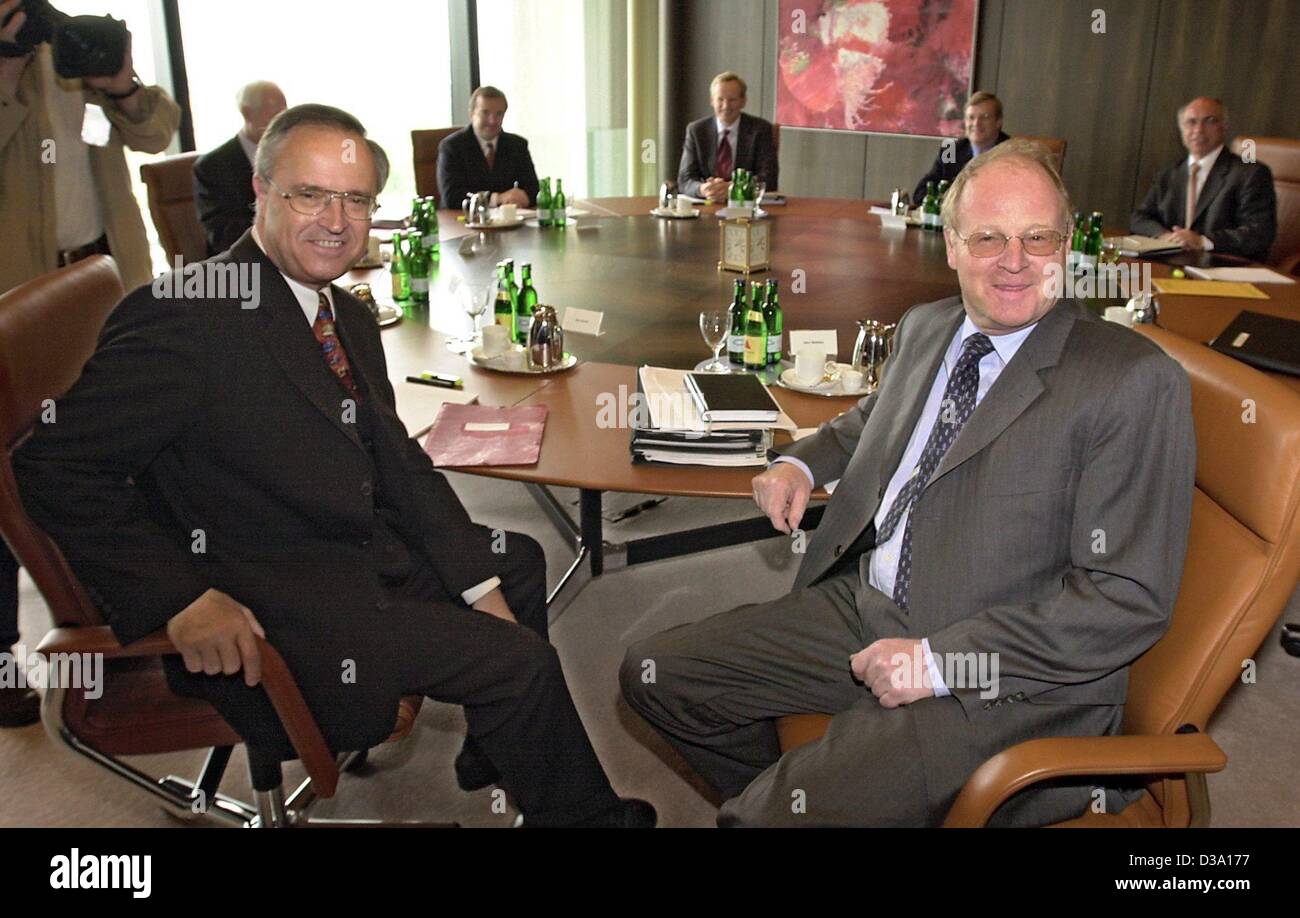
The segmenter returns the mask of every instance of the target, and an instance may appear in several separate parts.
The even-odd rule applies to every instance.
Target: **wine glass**
[[[713,359],[699,369],[704,372],[717,373],[729,373],[730,369],[727,363],[720,359],[719,352],[726,341],[729,330],[729,314],[727,310],[705,310],[700,313],[699,320],[700,331],[706,344],[713,349]]]
[[[761,207],[761,202],[766,190],[766,182],[755,178],[754,187],[754,200],[755,216],[761,216],[764,212]]]
[[[478,319],[486,310],[491,298],[492,289],[486,285],[467,283],[458,284],[457,296],[462,309],[470,319],[470,334],[466,337],[454,339],[447,342],[448,348],[457,353],[470,353],[477,344]]]

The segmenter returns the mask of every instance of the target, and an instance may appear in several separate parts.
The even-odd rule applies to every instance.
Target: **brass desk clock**
[[[720,258],[717,269],[738,272],[746,275],[767,270],[770,266],[770,222],[741,218],[727,218],[719,221],[720,233]]]

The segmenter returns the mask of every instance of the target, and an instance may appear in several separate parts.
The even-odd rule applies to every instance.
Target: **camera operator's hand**
[[[86,86],[114,95],[131,94],[121,99],[114,99],[113,103],[130,118],[137,121],[143,117],[142,98],[136,90],[139,82],[134,73],[132,53],[132,37],[128,31],[126,49],[124,53],[123,65],[117,74],[110,77],[86,77],[83,81]]]
[[[23,0],[0,0],[0,23],[5,23],[0,29],[0,41],[14,43],[18,33],[26,21],[26,13],[22,11],[15,12]],[[21,57],[11,58],[0,58],[0,90],[10,97],[15,96],[20,78],[30,59],[30,54]]]

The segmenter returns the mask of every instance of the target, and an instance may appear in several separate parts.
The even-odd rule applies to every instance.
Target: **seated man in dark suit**
[[[927,183],[945,180],[951,184],[967,163],[977,156],[1010,138],[1002,131],[1003,115],[1002,103],[993,93],[978,91],[968,99],[964,112],[965,137],[954,141],[950,138],[943,141],[941,149],[930,169],[917,184],[912,196],[912,206],[919,206],[925,195]]]
[[[502,126],[508,103],[503,91],[491,86],[480,86],[470,97],[470,125],[446,137],[439,147],[437,172],[441,207],[459,208],[466,195],[483,191],[492,192],[490,203],[494,206],[508,203],[528,208],[536,201],[539,184],[526,139],[519,135],[502,131]]]
[[[1263,261],[1275,239],[1277,215],[1276,196],[1270,168],[1261,163],[1248,163],[1223,147],[1229,115],[1221,100],[1201,96],[1178,110],[1178,125],[1187,154],[1158,178],[1131,219],[1132,232],[1176,242],[1186,251],[1210,251]]]
[[[237,95],[237,104],[244,122],[237,134],[194,162],[193,181],[196,207],[207,239],[209,256],[227,249],[250,228],[253,218],[254,193],[252,183],[254,158],[257,145],[271,120],[288,106],[284,95],[275,84],[267,81],[257,81],[244,86]]]
[[[792,594],[751,603],[637,642],[628,650],[620,676],[627,699],[724,798],[720,825],[938,825],[970,774],[988,758],[1028,737],[1109,735],[1122,729],[1129,668],[1168,628],[1181,577],[1192,503],[1195,452],[1189,380],[1180,366],[1149,341],[1059,296],[1070,229],[1070,202],[1049,155],[1032,143],[1012,140],[975,159],[959,174],[943,206],[948,263],[957,273],[962,295],[910,309],[898,323],[894,352],[876,392],[801,441],[754,479],[755,502],[803,555]],[[1091,805],[1116,812],[1144,791],[1138,786],[1099,787],[1085,779],[1065,779],[1025,789],[995,814],[994,824],[1043,824],[1078,816]],[[781,755],[773,719],[793,712],[834,714],[824,737]],[[806,550],[799,526],[814,486],[840,481]]]
[[[779,165],[772,125],[764,119],[743,113],[747,94],[747,84],[737,74],[729,71],[716,75],[709,86],[714,115],[692,122],[687,128],[677,181],[678,192],[716,202],[726,201],[734,168],[743,168],[754,174],[756,179],[765,183],[767,190],[777,190],[779,178]]]
[[[469,738],[455,770],[466,789],[501,780],[531,825],[652,825],[653,807],[617,798],[587,738],[546,631],[545,563],[539,546],[526,536],[477,526],[398,417],[378,327],[364,303],[332,283],[364,253],[378,193],[387,178],[388,159],[353,116],[326,105],[300,105],[277,116],[259,143],[255,168],[256,224],[227,251],[169,284],[167,275],[129,294],[109,318],[82,377],[59,402],[58,423],[39,428],[14,459],[21,495],[30,514],[51,534],[124,644],[164,627],[182,656],[167,661],[167,677],[175,691],[208,699],[247,741],[284,752],[288,747],[260,683],[260,656],[252,635],[263,635],[284,656],[333,749],[364,749],[389,735],[401,695],[415,693],[464,706]]]

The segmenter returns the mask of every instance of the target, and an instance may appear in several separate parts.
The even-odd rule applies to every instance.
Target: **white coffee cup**
[[[797,381],[802,385],[811,386],[821,381],[825,371],[826,355],[823,349],[817,346],[806,346],[800,348],[795,355],[795,363],[794,374]]]
[[[855,369],[846,369],[841,372],[840,377],[841,385],[844,392],[852,394],[858,393],[863,389],[865,382],[865,376],[862,371]]]
[[[484,326],[482,330],[482,353],[484,357],[494,357],[506,351],[510,345],[510,329],[504,325],[493,324]]]
[[[675,200],[676,213],[679,215],[689,215],[693,212],[694,202],[689,198],[683,195],[678,195]]]
[[[1132,327],[1133,323],[1133,313],[1123,306],[1112,306],[1106,308],[1104,315],[1105,320],[1120,324],[1126,327]]]
[[[528,368],[528,352],[523,349],[510,349],[500,356],[500,360],[506,369],[517,371],[521,371]]]
[[[499,218],[500,222],[511,223],[517,220],[517,205],[513,204],[504,204],[499,206]]]

